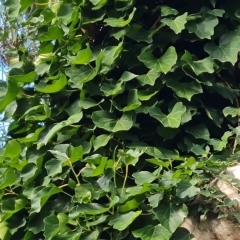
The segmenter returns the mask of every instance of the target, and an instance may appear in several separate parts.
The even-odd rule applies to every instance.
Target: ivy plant
[[[1,151],[0,160],[0,240],[16,239],[83,240],[112,239],[170,240],[191,239],[195,237],[185,229],[180,227],[185,217],[205,214],[209,211],[217,211],[213,206],[203,208],[203,200],[223,198],[216,189],[209,189],[207,184],[223,170],[230,161],[236,160],[239,153],[239,78],[238,52],[240,48],[240,2],[236,0],[229,2],[221,0],[182,1],[172,0],[64,0],[60,1],[38,0],[6,0],[3,6],[7,9],[9,22],[14,29],[20,23],[25,32],[15,50],[18,57],[9,67],[6,89],[0,95],[0,110],[11,120],[8,132],[9,140]],[[2,39],[10,33],[5,31],[1,34]],[[197,197],[203,199],[200,203],[195,201]]]

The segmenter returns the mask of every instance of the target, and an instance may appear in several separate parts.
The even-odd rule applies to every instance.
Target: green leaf
[[[176,190],[176,195],[180,198],[190,197],[190,198],[195,196],[199,193],[200,189],[192,185],[189,181],[184,180],[180,180],[182,181],[178,184],[178,186]]]
[[[49,160],[45,165],[46,171],[47,169],[48,176],[54,176],[62,172],[62,161],[53,159],[54,160]]]
[[[177,56],[175,48],[171,46],[168,49],[165,53],[164,55],[163,55],[158,59],[155,58],[152,53],[148,52],[147,50],[141,53],[138,57],[139,60],[144,63],[147,68],[152,69],[153,69],[158,72],[162,72],[166,74],[168,72],[169,72],[176,63],[177,59]]]
[[[138,77],[136,78],[139,80],[140,84],[145,85],[147,85],[154,86],[155,84],[156,79],[160,76],[160,73],[154,69],[150,69],[152,70],[149,70],[147,74],[141,75]]]
[[[233,64],[233,65],[236,63],[237,59],[237,53],[239,49],[239,45],[238,44],[240,40],[240,36],[237,36],[232,38],[231,42],[230,42],[226,44],[222,44],[221,41],[218,47],[215,43],[209,43],[205,45],[204,49],[210,56],[213,59],[219,60],[221,62],[229,62]]]
[[[139,238],[141,238],[141,240],[169,240],[172,234],[163,226],[160,224],[154,226],[150,224],[149,225],[143,228],[138,229],[133,231],[132,233],[134,237]]]
[[[225,107],[223,110],[223,113],[225,117],[229,115],[233,117],[240,116],[240,108],[229,107]]]
[[[0,112],[3,112],[8,105],[16,99],[18,94],[20,93],[20,89],[17,84],[13,79],[9,79],[7,82],[7,91],[1,94],[0,96],[3,96],[2,100],[0,97]]]
[[[186,111],[186,107],[180,102],[179,102],[175,104],[171,112],[167,115],[163,114],[160,109],[156,107],[153,107],[149,108],[149,115],[157,119],[158,121],[162,123],[164,127],[177,128],[179,127],[181,123],[181,119],[183,115]]]
[[[189,101],[191,101],[191,98],[195,95],[203,92],[201,85],[198,82],[194,81],[190,82],[182,83],[174,79],[168,79],[166,83],[168,87],[170,87],[176,94],[178,96],[182,98],[186,98]]]
[[[178,11],[177,10],[165,5],[162,5],[161,8],[161,16],[163,17],[171,15],[177,15],[178,13]]]
[[[123,17],[117,18],[107,18],[103,21],[109,26],[114,27],[123,27],[129,24],[131,21],[133,17],[136,10],[136,8],[133,8],[133,10],[129,15],[128,19],[126,21]]]
[[[208,143],[213,146],[214,150],[217,151],[221,151],[226,148],[226,147],[228,143],[228,138],[233,134],[229,131],[228,131],[226,132],[225,132],[221,139],[222,140],[216,139],[210,139]]]
[[[15,213],[16,213],[21,210],[26,206],[26,200],[22,198],[18,199],[16,199],[12,198],[2,202],[1,210],[3,214],[1,221],[5,221],[9,218]]]
[[[0,190],[3,189],[4,189],[9,186],[13,185],[17,179],[17,177],[16,173],[13,169],[9,168],[5,169],[7,168],[1,168],[0,171]]]
[[[94,150],[96,150],[102,147],[107,145],[109,141],[112,137],[112,135],[109,135],[103,134],[101,135],[100,135],[97,137],[96,138],[94,141],[93,146],[94,144]]]
[[[58,13],[57,11],[57,16],[66,26],[70,21],[71,23],[73,11],[73,4],[62,4],[59,8]]]
[[[189,133],[195,137],[197,139],[203,139],[208,141],[209,139],[210,141],[210,135],[208,130],[204,124],[197,124],[199,125],[194,125],[196,126],[186,128],[186,130],[185,131]]]
[[[60,29],[57,25],[55,26],[51,26],[47,27],[45,26],[38,29],[38,35],[36,39],[36,40],[41,41],[48,41],[57,40],[61,40],[63,36],[63,32],[61,28]]]
[[[45,204],[49,198],[53,195],[58,193],[62,191],[61,189],[56,187],[56,186],[49,187],[39,186],[34,189],[28,197],[31,201],[31,208],[30,213],[36,213],[40,212],[41,209]]]
[[[116,214],[111,217],[110,218],[108,223],[109,225],[113,225],[113,228],[119,230],[117,231],[121,231],[125,229],[140,215],[142,211],[135,211],[137,212],[130,211],[130,212],[123,214]]]
[[[134,178],[137,185],[142,185],[146,183],[150,183],[154,181],[156,178],[156,177],[153,173],[146,171],[141,171],[139,172],[133,173],[132,175]]]
[[[93,57],[92,52],[88,44],[87,47],[88,48],[79,51],[76,56],[68,56],[66,57],[67,59],[70,63],[70,64],[74,65],[83,64],[87,64],[91,61],[92,57]]]
[[[184,14],[179,16],[174,19],[174,20],[169,18],[165,18],[161,19],[161,22],[166,25],[170,27],[170,29],[171,29],[177,34],[181,33],[182,30],[185,29],[185,25],[187,21],[187,17],[188,13],[184,13]]]
[[[50,109],[46,104],[42,104],[31,108],[27,110],[23,116],[24,117],[26,121],[43,121],[50,117],[51,113]]]
[[[168,204],[163,204],[165,203],[161,204],[156,208],[154,209],[154,213],[162,225],[164,227],[169,230],[170,233],[174,233],[176,230],[188,215],[188,210],[186,205],[181,205],[183,204],[176,205],[172,203]]]
[[[107,111],[101,110],[99,111],[93,112],[92,117],[92,119],[95,125],[99,128],[105,129],[106,130],[110,132],[126,131],[130,129],[133,125],[132,115],[124,113],[120,119],[116,118],[114,114]]]
[[[194,239],[194,235],[193,234],[189,234],[191,233],[185,228],[181,227],[177,229],[174,233],[171,238],[171,240],[189,240]]]
[[[81,215],[99,215],[109,211],[109,209],[110,209],[118,203],[119,199],[116,195],[112,200],[111,204],[107,207],[103,207],[102,205],[96,203],[80,204],[72,209],[69,214],[69,217],[73,219],[76,218]]]
[[[139,24],[133,23],[132,25],[127,28],[127,32],[126,33],[127,37],[128,37],[138,42],[147,42],[148,44],[152,43],[153,39],[152,38],[156,31],[150,31],[145,29]]]
[[[67,68],[66,72],[66,75],[70,77],[69,81],[72,83],[73,83],[73,87],[79,88],[81,89],[84,83],[91,81],[96,75],[96,70],[87,65],[88,66],[82,65],[81,66],[77,68],[78,67],[73,67]]]
[[[137,108],[141,105],[141,103],[138,99],[138,91],[135,89],[130,91],[129,90],[127,102],[127,106],[123,108],[122,112],[123,111],[124,112],[131,111]]]
[[[83,115],[82,112],[71,116],[66,120],[58,123],[52,127],[50,131],[48,132],[46,136],[45,136],[41,139],[39,141],[37,145],[38,149],[42,147],[42,146],[47,144],[55,135],[55,134],[63,128],[72,124],[77,123],[80,121]]]
[[[163,198],[163,193],[157,193],[159,194],[155,194],[151,196],[148,198],[149,204],[152,208],[156,208],[159,204],[160,202]]]
[[[59,72],[59,74],[57,76],[49,77],[49,81],[53,82],[51,84],[47,84],[43,82],[41,82],[35,86],[36,91],[43,93],[55,93],[60,91],[64,89],[67,84],[67,79],[65,75],[63,73]]]
[[[211,37],[214,33],[214,28],[217,26],[218,22],[218,18],[212,15],[204,14],[199,20],[199,18],[195,20],[188,20],[186,27],[190,33],[195,33],[200,39],[204,39],[205,38],[210,39]]]
[[[46,239],[50,239],[49,240],[53,238],[59,231],[59,221],[57,217],[58,216],[52,215],[49,216],[44,219],[44,237],[45,235]]]

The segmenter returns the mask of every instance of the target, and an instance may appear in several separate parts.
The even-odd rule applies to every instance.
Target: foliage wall
[[[8,12],[7,20],[18,33],[14,53],[19,57],[12,59],[5,93],[1,94],[0,111],[12,120],[8,133],[11,139],[1,151],[0,162],[0,186],[1,208],[0,238],[4,240],[13,239],[83,240],[90,239],[137,239],[148,240],[191,239],[192,235],[182,228],[178,228],[186,216],[206,215],[210,212],[220,213],[218,199],[224,199],[221,194],[207,185],[226,165],[228,161],[237,159],[238,154],[238,136],[240,132],[238,117],[240,113],[238,100],[239,90],[238,52],[240,48],[240,2],[236,0],[229,1],[219,0],[180,1],[174,0],[65,0],[59,1],[37,0],[6,0],[4,4]],[[1,30],[1,42],[11,33]],[[215,199],[216,204],[204,204],[209,199]]]

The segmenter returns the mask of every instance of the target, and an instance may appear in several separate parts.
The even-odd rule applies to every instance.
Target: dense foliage
[[[14,30],[21,26],[17,33],[22,37],[17,46],[18,59],[13,61],[8,76],[6,93],[1,92],[0,110],[12,119],[7,135],[11,138],[1,151],[0,162],[0,186],[1,208],[0,239],[32,239],[62,240],[113,239],[171,240],[191,239],[192,235],[180,226],[186,216],[205,215],[210,212],[220,213],[218,200],[223,198],[222,194],[207,185],[231,160],[238,158],[238,137],[240,133],[238,117],[240,113],[238,100],[240,75],[238,71],[237,53],[240,49],[240,0],[210,0],[165,0],[64,0],[60,1],[38,0],[6,0],[4,4],[8,11],[7,20]],[[1,31],[1,39],[7,38],[9,33],[6,29]],[[209,199],[216,199],[210,205]]]

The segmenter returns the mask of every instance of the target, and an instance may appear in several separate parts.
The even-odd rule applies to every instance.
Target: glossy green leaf
[[[189,182],[185,180],[182,180],[178,185],[177,189],[176,190],[176,195],[180,198],[191,197],[195,196],[199,193],[200,189],[196,187]]]
[[[94,149],[96,150],[104,146],[106,146],[112,137],[111,135],[101,134],[103,135],[100,135],[97,137],[96,138],[94,141]]]
[[[103,21],[109,26],[114,27],[123,27],[129,24],[131,21],[133,17],[136,10],[136,8],[133,8],[133,10],[129,15],[127,20],[124,19],[124,17],[116,18],[107,18]]]
[[[142,240],[169,240],[171,236],[171,234],[165,227],[160,224],[154,226],[153,225],[149,225],[143,228],[138,229],[133,231],[132,234],[133,232],[134,237],[139,238]]]
[[[105,129],[106,130],[110,132],[126,131],[130,129],[131,128],[133,124],[133,120],[131,114],[123,114],[121,118],[116,118],[113,114],[103,110],[99,110],[101,111],[97,111],[92,114],[92,119],[95,125],[99,128]]]
[[[204,39],[205,38],[210,39],[211,37],[214,33],[214,29],[218,23],[218,18],[212,15],[203,15],[201,18],[201,19],[192,20],[187,23],[186,27],[190,33],[195,33],[200,39]]]
[[[161,204],[156,208],[154,209],[154,213],[159,221],[162,225],[164,227],[169,230],[170,233],[174,233],[187,216],[188,214],[188,210],[186,205],[180,205],[182,204],[177,205],[171,204]]]
[[[67,84],[67,80],[66,76],[62,73],[61,72],[55,77],[49,77],[49,80],[53,82],[51,84],[47,84],[43,82],[41,82],[35,86],[35,88],[38,92],[45,93],[53,93],[58,92],[64,89]]]
[[[146,183],[150,183],[154,181],[156,178],[156,177],[153,173],[146,171],[142,171],[140,172],[135,173],[131,176],[133,176],[137,185],[142,185]]]
[[[137,211],[135,212],[131,211],[125,214],[119,214],[113,215],[110,219],[108,224],[111,225],[113,225],[113,228],[118,230],[121,231],[127,228],[141,213],[141,211]]]
[[[144,63],[147,68],[152,69],[153,69],[158,72],[162,72],[166,74],[168,72],[169,72],[176,63],[177,59],[177,56],[176,51],[174,47],[169,47],[167,51],[158,59],[155,58],[152,53],[148,52],[147,50],[140,54],[138,58],[140,61]]]
[[[195,95],[203,92],[201,85],[197,82],[194,81],[190,82],[182,83],[174,79],[169,79],[166,83],[168,87],[170,87],[176,94],[178,96],[182,98],[186,98],[189,101],[191,101],[191,98]]]
[[[169,29],[172,29],[176,34],[180,33],[184,28],[185,30],[185,25],[187,21],[187,17],[188,13],[184,13],[184,14],[177,17],[173,20],[169,18],[164,18],[160,21],[171,28]]]
[[[66,120],[59,123],[53,126],[49,132],[48,132],[46,136],[41,139],[40,140],[38,143],[38,148],[42,147],[42,146],[47,144],[54,136],[55,134],[63,128],[72,124],[77,123],[80,121],[83,115],[82,113],[81,113],[70,116],[67,120]]]
[[[237,59],[237,53],[239,49],[238,46],[239,40],[240,42],[240,38],[239,36],[235,36],[229,43],[225,44],[221,44],[221,42],[220,42],[218,47],[215,43],[209,43],[205,45],[204,50],[209,54],[212,59],[214,59],[218,60],[222,62],[229,62],[233,64],[233,66]]]
[[[163,124],[164,127],[177,128],[179,127],[181,123],[181,119],[183,115],[186,111],[186,107],[180,102],[176,103],[171,112],[167,115],[163,114],[160,109],[156,107],[153,107],[149,109],[149,114]]]
[[[160,73],[154,69],[152,69],[146,74],[142,75],[136,78],[139,80],[140,84],[145,85],[147,85],[154,86],[155,82],[160,75]]]
[[[92,52],[88,44],[87,47],[88,48],[79,51],[76,56],[67,56],[67,58],[70,63],[70,64],[74,65],[83,64],[87,64],[91,61],[93,54],[92,56]]]

